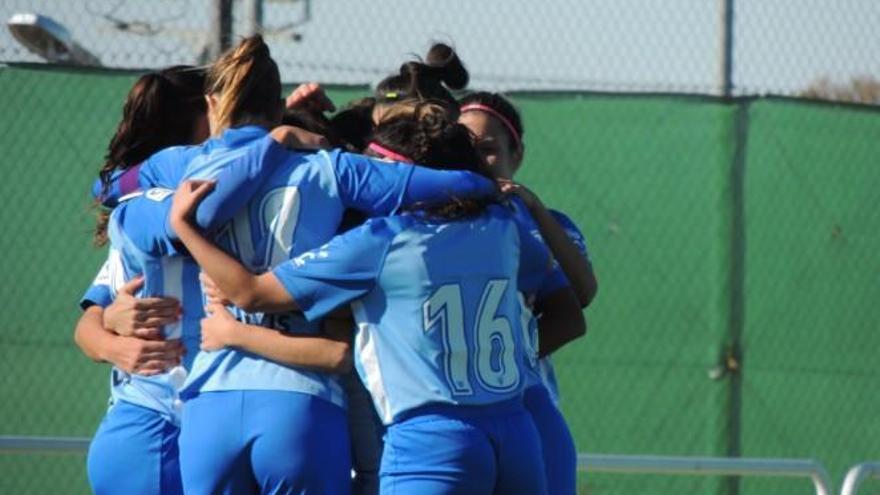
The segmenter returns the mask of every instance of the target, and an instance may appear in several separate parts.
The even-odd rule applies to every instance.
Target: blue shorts
[[[547,493],[538,435],[530,416],[518,400],[483,407],[445,406],[422,408],[417,413],[388,427],[380,472],[380,493],[384,495],[453,495],[528,494],[541,495]]]
[[[351,440],[352,464],[354,475],[352,482],[352,495],[377,495],[379,490],[379,472],[385,428],[378,415],[371,397],[358,376],[356,371],[352,370],[349,374],[344,376],[341,381],[346,393],[348,404],[348,423]]]
[[[180,437],[180,457],[183,485],[187,494],[344,494],[349,494],[351,486],[351,468],[349,439],[344,409],[318,397],[296,392],[247,390],[209,392],[200,394],[185,402]]]
[[[178,457],[178,441],[179,428],[156,411],[122,401],[118,401],[109,409],[93,438],[89,448],[87,460],[87,472],[92,491],[97,495],[127,493],[134,493],[148,495],[183,494]]]
[[[574,495],[576,490],[577,451],[570,431],[561,412],[553,402],[549,392],[544,385],[535,385],[526,390],[524,397],[524,403],[532,418],[540,436],[542,447],[549,495]]]

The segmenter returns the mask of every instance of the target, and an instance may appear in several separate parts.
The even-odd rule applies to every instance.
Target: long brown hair
[[[205,94],[217,96],[219,100],[212,117],[213,125],[212,132],[216,134],[229,127],[250,123],[276,123],[280,121],[282,109],[280,73],[275,62],[271,57],[269,48],[259,34],[244,39],[236,46],[225,52],[209,69],[205,87]]]
[[[128,94],[123,109],[122,117],[108,146],[103,165],[99,172],[102,183],[102,190],[106,190],[115,171],[128,169],[140,163],[159,150],[173,145],[193,144],[198,138],[195,133],[201,119],[205,119],[206,107],[203,95],[205,76],[204,70],[190,66],[179,65],[143,75],[135,83]],[[99,246],[106,244],[107,212],[98,213],[93,242]]]

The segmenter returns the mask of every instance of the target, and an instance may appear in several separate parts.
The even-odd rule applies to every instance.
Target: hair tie
[[[412,160],[405,156],[395,152],[375,142],[369,142],[368,149],[373,151],[385,158],[400,162],[412,163]]]
[[[507,129],[513,138],[516,145],[517,150],[522,149],[522,142],[519,134],[511,121],[498,111],[486,105],[476,103],[472,103],[461,106],[460,113],[465,113],[469,111],[481,111],[489,114],[495,117],[502,122],[502,123]]]

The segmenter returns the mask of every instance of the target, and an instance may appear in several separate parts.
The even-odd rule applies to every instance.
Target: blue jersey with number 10
[[[551,259],[545,247],[525,230],[506,206],[491,206],[478,217],[450,222],[433,221],[413,215],[368,220],[366,224],[335,238],[329,243],[278,267],[273,271],[310,319],[318,318],[342,303],[357,299],[352,306],[358,327],[355,340],[356,366],[384,422],[391,423],[423,406],[432,404],[487,405],[513,398],[522,393],[529,338],[521,323],[519,291],[535,291],[551,273]]]
[[[364,156],[337,151],[310,153],[291,153],[277,145],[264,130],[256,127],[244,127],[227,131],[223,137],[232,140],[248,138],[257,150],[254,154],[232,146],[227,149],[195,158],[188,165],[185,179],[217,179],[216,187],[200,206],[196,214],[196,222],[203,227],[215,227],[213,235],[218,244],[242,262],[249,270],[259,273],[322,244],[333,237],[347,208],[356,209],[368,214],[391,214],[404,203],[414,184],[416,167],[373,160]],[[335,376],[284,365],[235,349],[199,353],[184,390],[184,397],[201,392],[231,390],[275,390],[303,392],[343,405],[344,396]],[[315,334],[320,332],[320,326],[295,314],[247,313],[236,308],[230,308],[240,320],[294,334]],[[474,189],[464,173],[444,173],[448,184],[458,191]],[[492,190],[492,183],[481,178],[476,189]],[[217,217],[230,217],[232,221],[218,226]],[[422,177],[435,176],[439,172],[422,170]],[[450,189],[441,186],[434,188],[446,195]]]
[[[154,188],[125,198],[106,198],[120,203],[113,211],[108,228],[113,253],[117,253],[125,277],[115,279],[111,292],[116,292],[121,284],[139,274],[144,275],[144,286],[137,295],[141,297],[164,296],[174,297],[180,301],[183,311],[179,322],[163,328],[166,339],[181,339],[186,349],[183,365],[162,374],[148,377],[128,374],[115,368],[112,373],[111,392],[113,401],[121,400],[157,411],[173,422],[179,421],[180,406],[179,393],[190,367],[198,353],[200,338],[200,320],[203,316],[204,301],[198,276],[199,268],[192,259],[179,252],[177,244],[166,220],[171,203],[173,189]],[[273,151],[257,145],[251,136],[233,133],[211,139],[198,146],[176,146],[158,152],[137,168],[138,185],[159,184],[174,188],[191,160],[217,155],[226,156],[234,148],[239,159],[255,162],[271,159],[265,155]],[[230,200],[230,208],[240,207],[245,202]],[[227,220],[219,211],[213,220],[220,222]],[[111,187],[111,193],[120,189]]]

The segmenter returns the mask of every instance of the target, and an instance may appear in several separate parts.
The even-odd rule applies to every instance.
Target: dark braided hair
[[[454,120],[439,101],[429,101],[409,100],[391,106],[373,131],[371,140],[409,158],[415,163],[439,169],[454,169],[467,170],[481,173],[481,161],[473,145],[468,129]]]
[[[415,163],[437,169],[452,170],[466,170],[483,174],[483,164],[474,146],[468,129],[454,120],[441,102],[431,101],[408,100],[394,105],[384,114],[382,119],[376,126],[372,135],[372,141],[399,154],[406,156]],[[477,215],[493,200],[463,199],[452,197],[447,202],[440,204],[429,204],[415,205],[409,209],[425,215],[445,220],[450,220]]]

